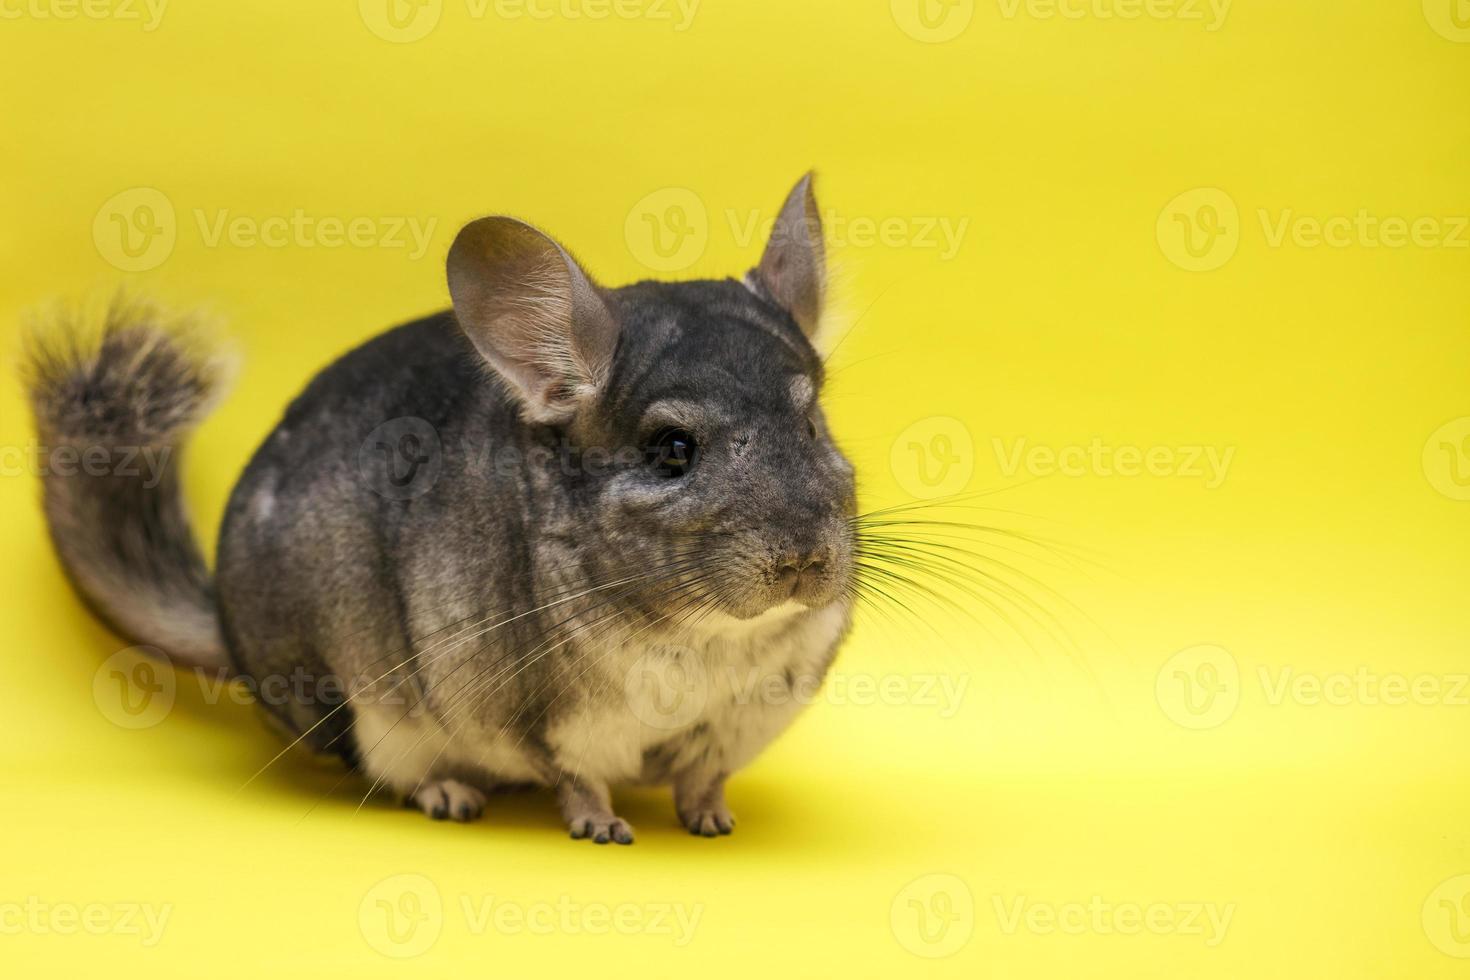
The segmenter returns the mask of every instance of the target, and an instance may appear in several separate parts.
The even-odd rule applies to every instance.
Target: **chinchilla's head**
[[[577,465],[563,468],[568,491],[581,504],[573,531],[587,561],[678,587],[642,592],[641,603],[671,611],[696,595],[706,607],[744,620],[789,603],[818,608],[843,598],[852,574],[853,467],[832,442],[819,402],[824,366],[812,343],[825,294],[825,256],[810,175],[790,193],[760,263],[743,281],[645,282],[613,290],[599,288],[563,247],[524,223],[494,216],[467,225],[452,246],[447,268],[456,317],[468,337],[514,395],[527,422],[556,428],[576,451]]]

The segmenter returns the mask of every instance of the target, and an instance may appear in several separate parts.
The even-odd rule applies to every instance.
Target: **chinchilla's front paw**
[[[589,839],[598,844],[613,842],[624,845],[631,844],[634,840],[632,827],[612,812],[610,797],[606,784],[589,778],[569,776],[558,781],[557,787],[562,813],[573,839]]]
[[[487,802],[486,795],[476,788],[451,779],[426,783],[411,794],[406,804],[417,808],[435,820],[452,819],[457,822],[470,822],[482,816]]]
[[[589,839],[598,844],[605,844],[611,841],[620,844],[631,844],[634,840],[632,827],[624,820],[611,814],[603,814],[576,818],[570,824],[570,834],[573,839]]]
[[[713,804],[703,808],[680,812],[679,816],[681,821],[691,834],[706,837],[732,834],[736,821],[722,799]]]
[[[676,781],[674,794],[676,811],[682,824],[694,835],[713,837],[730,834],[736,822],[725,802],[724,793],[724,777],[695,774],[687,774]]]

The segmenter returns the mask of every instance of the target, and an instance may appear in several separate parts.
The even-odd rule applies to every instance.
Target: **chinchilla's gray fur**
[[[46,504],[59,554],[80,592],[120,630],[198,667],[228,661],[294,736],[333,752],[436,817],[475,818],[497,783],[552,785],[573,836],[629,843],[632,829],[612,812],[609,786],[636,782],[671,783],[680,820],[695,834],[729,833],[723,783],[791,722],[824,674],[850,620],[852,468],[829,438],[817,401],[823,366],[810,341],[825,294],[820,226],[809,176],[788,197],[760,265],[741,281],[651,282],[604,290],[553,240],[511,218],[483,218],[462,231],[448,257],[453,310],[393,329],[344,356],[309,384],[253,458],[232,494],[221,533],[213,590],[188,534],[173,470],[149,491],[111,477],[46,479]],[[36,358],[32,394],[41,429],[79,443],[144,442],[176,449],[213,390],[213,368],[170,332],[136,320],[110,328],[97,351]],[[657,445],[671,429],[691,432],[700,448],[683,476],[658,466]]]

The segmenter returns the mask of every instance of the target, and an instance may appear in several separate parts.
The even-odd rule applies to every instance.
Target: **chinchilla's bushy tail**
[[[151,308],[137,303],[113,302],[99,330],[87,329],[81,317],[65,317],[29,335],[23,373],[40,438],[44,508],[54,546],[75,589],[97,615],[130,641],[157,647],[178,665],[210,670],[228,670],[210,575],[192,535],[180,486],[180,458],[183,442],[212,405],[227,375],[226,361],[203,346],[189,322],[164,322]]]

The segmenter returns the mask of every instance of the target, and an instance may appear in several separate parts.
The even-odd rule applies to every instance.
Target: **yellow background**
[[[1464,762],[1470,507],[1453,481],[1470,410],[1470,294],[1466,294],[1470,49],[1447,0],[1236,0],[1221,24],[1206,4],[1113,1],[1071,0],[1069,18],[1001,0],[932,7],[929,29],[906,0],[704,0],[683,30],[675,6],[631,3],[640,17],[538,17],[450,0],[395,36],[379,3],[172,2],[151,31],[141,4],[65,20],[66,0],[5,0],[0,28],[0,319],[17,326],[48,304],[130,288],[220,319],[245,356],[235,391],[200,432],[187,460],[188,490],[207,538],[247,457],[310,374],[376,331],[446,304],[441,261],[456,228],[481,212],[523,215],[558,235],[609,285],[654,275],[646,214],[690,229],[674,277],[738,275],[759,257],[746,218],[770,214],[800,172],[816,166],[822,207],[848,225],[832,246],[847,336],[834,353],[828,408],[874,506],[906,500],[942,462],[1005,521],[1089,557],[1035,566],[1081,648],[952,619],[864,619],[838,664],[839,676],[893,681],[893,698],[830,695],[730,789],[736,836],[711,842],[684,835],[661,791],[619,798],[640,839],[631,850],[569,842],[546,797],[496,799],[485,822],[462,828],[359,799],[364,788],[291,756],[244,785],[278,748],[247,707],[209,702],[188,677],[155,726],[126,730],[98,667],[124,644],[86,617],[50,556],[23,451],[34,439],[15,383],[0,398],[6,520],[4,737],[0,806],[0,968],[9,976],[386,976],[401,968],[379,920],[408,887],[443,906],[416,939],[436,974],[698,976],[1463,976],[1470,938],[1470,789]],[[1089,446],[1233,450],[1222,484],[1191,476],[1007,471],[1011,448]],[[660,933],[476,930],[462,903],[700,912],[691,942]],[[222,212],[257,223],[299,211],[314,218],[434,221],[427,251],[296,238],[279,248],[206,236]],[[1223,935],[1010,922],[1018,900],[1031,910],[1206,905],[1232,916]],[[170,915],[156,945],[123,926],[98,936],[13,927],[27,901],[50,910],[141,903]],[[1324,220],[1363,211],[1451,239],[1392,247],[1353,227],[1339,248],[1273,233],[1283,217]],[[158,194],[172,211],[172,250],[121,258],[114,212],[156,228]],[[1274,692],[1282,676],[1351,683],[1340,705]],[[1379,704],[1361,677],[1436,685],[1415,704]],[[920,694],[924,677],[966,681],[954,712]],[[1185,701],[1187,678],[1215,679],[1218,702]],[[965,226],[952,256],[924,228]],[[862,221],[890,228],[886,241],[867,241]]]

